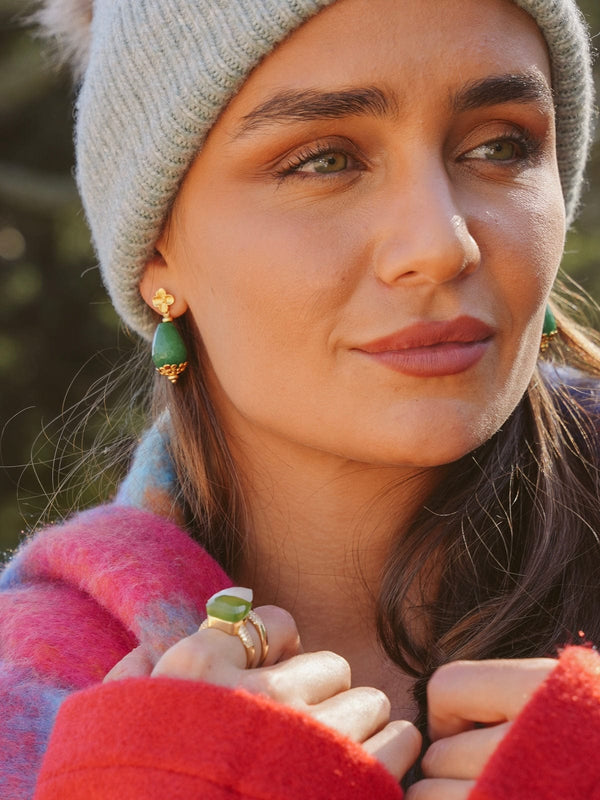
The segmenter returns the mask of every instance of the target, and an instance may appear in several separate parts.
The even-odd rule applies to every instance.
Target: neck
[[[312,451],[295,452],[287,446],[283,458],[272,448],[245,447],[234,456],[240,466],[247,505],[248,523],[246,555],[235,576],[236,582],[254,588],[256,605],[275,604],[286,608],[295,618],[305,650],[332,649],[351,660],[359,655],[351,651],[375,647],[375,606],[382,574],[393,540],[402,534],[432,488],[437,472],[365,465]]]
[[[286,447],[285,457],[277,457],[273,448],[262,450],[257,447],[234,453],[242,478],[248,518],[246,555],[234,577],[237,584],[253,587],[256,605],[275,604],[287,609],[295,619],[305,653],[329,649],[344,657],[351,666],[353,686],[374,686],[384,691],[392,703],[392,718],[413,719],[415,714],[411,681],[390,661],[379,645],[376,632],[375,608],[383,571],[394,539],[401,536],[439,478],[439,470],[410,470],[346,462],[318,453],[293,453]]]

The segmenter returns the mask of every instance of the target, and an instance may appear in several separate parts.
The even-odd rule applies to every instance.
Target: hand
[[[465,800],[490,757],[506,734],[514,720],[539,686],[558,663],[551,659],[516,659],[473,662],[453,662],[442,667],[435,672],[428,685],[429,732],[432,742],[423,759],[422,766],[425,779],[414,784],[407,792],[406,800]]]
[[[262,668],[247,670],[245,650],[239,639],[214,628],[207,628],[177,642],[154,665],[142,646],[137,648],[120,661],[106,676],[105,681],[144,676],[199,680],[231,688],[242,688],[251,693],[262,695],[303,712],[360,744],[386,767],[397,780],[401,779],[420,754],[421,738],[415,727],[407,721],[389,721],[390,702],[383,692],[371,687],[351,688],[351,676],[349,664],[340,656],[330,652],[303,653],[297,629],[292,617],[282,609],[272,605],[256,609],[268,630],[269,652]],[[247,625],[248,632],[255,637],[257,649],[260,643],[252,625]]]

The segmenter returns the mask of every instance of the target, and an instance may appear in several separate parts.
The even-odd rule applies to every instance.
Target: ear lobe
[[[175,301],[168,310],[173,318],[180,316],[186,312],[188,307],[184,294],[180,288],[175,271],[171,269],[162,254],[157,250],[153,256],[147,261],[139,286],[142,297],[151,310],[157,313],[152,301],[158,290],[162,288],[174,297]]]

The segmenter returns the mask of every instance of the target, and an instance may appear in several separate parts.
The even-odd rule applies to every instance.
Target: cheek
[[[480,247],[481,255],[480,281],[486,285],[483,291],[491,303],[500,332],[497,354],[490,373],[486,398],[489,429],[484,431],[486,438],[504,423],[527,389],[540,353],[540,339],[545,309],[560,262],[564,246],[565,222],[562,194],[554,181],[549,185],[540,184],[511,195],[509,207],[503,206],[491,210],[489,202],[485,211],[472,216],[469,226]]]
[[[209,214],[202,217],[202,228],[187,225],[185,232],[190,307],[199,328],[212,370],[228,396],[241,406],[247,406],[267,389],[274,397],[283,396],[290,383],[311,372],[317,375],[322,368],[324,351],[342,307],[353,290],[353,273],[349,264],[347,238],[340,234],[343,225],[338,218],[335,228],[310,208],[287,213],[285,208],[265,210],[260,204],[245,203],[239,209],[234,198],[229,198],[227,215]]]
[[[490,209],[489,203],[484,212],[479,211],[472,223],[472,230],[481,250],[483,271],[491,280],[492,295],[504,304],[507,322],[516,337],[520,332],[526,336],[530,328],[537,338],[538,320],[544,309],[559,267],[564,246],[565,228],[564,206],[557,176],[536,183],[508,195],[509,208],[502,206]]]
[[[357,232],[356,208],[348,203],[344,197],[335,200],[312,197],[309,191],[292,192],[288,189],[280,194],[270,183],[258,180],[254,183],[229,180],[218,186],[216,181],[198,195],[211,196],[210,208],[194,208],[191,203],[182,235],[188,243],[187,259],[195,261],[189,275],[209,300],[206,313],[216,312],[215,302],[223,302],[225,315],[231,316],[226,307],[233,302],[241,315],[251,317],[250,324],[267,310],[288,309],[288,321],[309,319],[325,312],[352,292],[353,261],[356,257],[357,238],[365,234]]]
[[[563,253],[566,228],[564,205],[558,184],[552,192],[552,187],[548,187],[548,195],[541,194],[543,187],[522,213],[523,222],[520,226],[520,240],[529,242],[527,249],[529,259],[535,270],[535,276],[543,292],[547,294],[553,284]]]

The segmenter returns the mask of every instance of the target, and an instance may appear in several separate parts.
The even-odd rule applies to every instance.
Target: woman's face
[[[525,391],[536,362],[546,301],[561,257],[564,235],[564,212],[556,160],[548,56],[540,33],[530,17],[506,0],[406,0],[339,0],[304,25],[257,68],[217,123],[182,186],[168,233],[158,245],[165,260],[146,272],[145,283],[166,286],[195,319],[202,337],[202,357],[214,400],[227,428],[238,435],[375,464],[429,466],[454,461],[490,437],[505,421]]]

